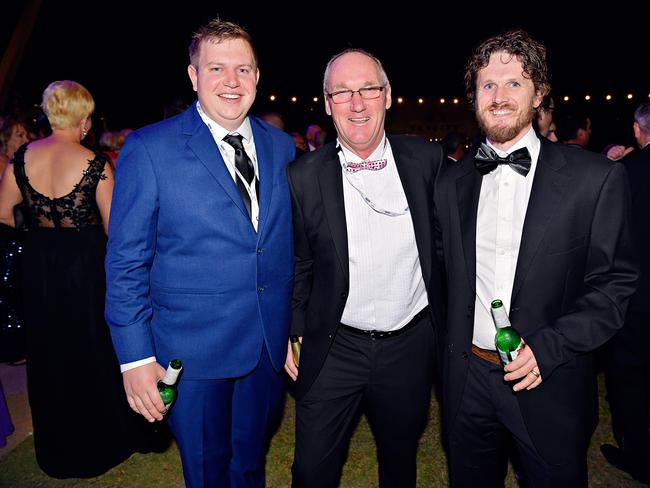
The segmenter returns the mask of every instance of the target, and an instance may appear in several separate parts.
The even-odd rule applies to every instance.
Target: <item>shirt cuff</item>
[[[152,356],[136,361],[131,362],[120,365],[121,372],[123,373],[127,371],[156,361],[156,360],[155,356]]]

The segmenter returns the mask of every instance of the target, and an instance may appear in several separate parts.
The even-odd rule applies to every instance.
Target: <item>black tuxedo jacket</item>
[[[299,373],[296,388],[296,398],[301,398],[309,389],[322,367],[339,325],[349,291],[349,270],[348,243],[341,167],[335,144],[331,143],[314,152],[308,153],[289,165],[288,174],[293,206],[295,268],[291,333],[303,336]],[[433,188],[438,169],[443,160],[442,147],[413,137],[388,135],[398,171],[412,217],[421,268],[432,311],[434,328],[441,323],[440,297],[441,273],[435,253]]]
[[[591,152],[551,143],[543,139],[524,224],[511,300],[510,319],[534,352],[543,381],[536,389],[516,393],[527,429],[540,454],[551,464],[563,464],[573,443],[565,443],[562,439],[577,439],[580,446],[586,448],[597,421],[597,387],[593,351],[611,337],[622,326],[629,297],[634,291],[638,274],[632,250],[629,220],[629,191],[624,167]],[[475,168],[473,151],[455,165],[446,165],[441,170],[435,190],[436,207],[441,228],[448,287],[448,318],[443,347],[443,427],[447,435],[453,425],[466,380],[472,343],[475,297],[477,210],[482,178]]]
[[[630,184],[632,200],[632,218],[634,239],[641,271],[641,276],[638,288],[631,301],[630,306],[637,312],[648,314],[650,310],[650,251],[650,202],[650,144],[639,151],[635,151],[629,155],[622,161],[627,171]]]

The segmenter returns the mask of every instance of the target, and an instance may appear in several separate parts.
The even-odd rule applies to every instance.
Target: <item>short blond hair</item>
[[[47,117],[52,128],[55,129],[64,129],[74,127],[83,119],[89,117],[93,112],[95,107],[95,103],[93,98],[87,89],[77,82],[69,80],[54,81],[44,90],[41,106]]]

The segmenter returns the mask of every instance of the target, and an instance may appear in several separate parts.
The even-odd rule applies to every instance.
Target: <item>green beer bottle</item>
[[[182,368],[182,364],[180,360],[174,358],[169,364],[164,376],[163,379],[158,382],[157,386],[165,407],[169,407],[176,397],[177,390],[176,383],[180,372]]]
[[[491,302],[491,310],[497,331],[495,337],[495,341],[496,349],[504,365],[506,365],[513,361],[517,356],[524,344],[519,333],[512,327],[504,307],[502,301],[497,299]]]

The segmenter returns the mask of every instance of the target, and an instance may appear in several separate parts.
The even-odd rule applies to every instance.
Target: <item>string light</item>
[[[449,102],[457,105],[461,103],[460,98],[454,98],[448,99],[444,97],[441,97],[437,99],[440,104],[443,105]],[[604,95],[604,101],[613,101],[615,96],[609,92]],[[274,94],[268,95],[268,101],[275,102],[279,100],[278,96]],[[404,104],[407,100],[401,96],[394,98],[398,104]],[[425,102],[425,97],[420,97],[416,99],[419,105],[423,105]],[[634,97],[634,93],[627,93],[624,97],[628,100],[632,100]],[[592,101],[593,96],[589,94],[585,94],[583,98],[586,101]],[[565,95],[560,99],[564,102],[568,102],[571,100],[571,96]],[[321,97],[314,96],[310,98],[313,103],[318,103]],[[290,100],[293,104],[298,102],[298,96],[291,96]],[[650,93],[647,94],[648,98],[650,98]]]

